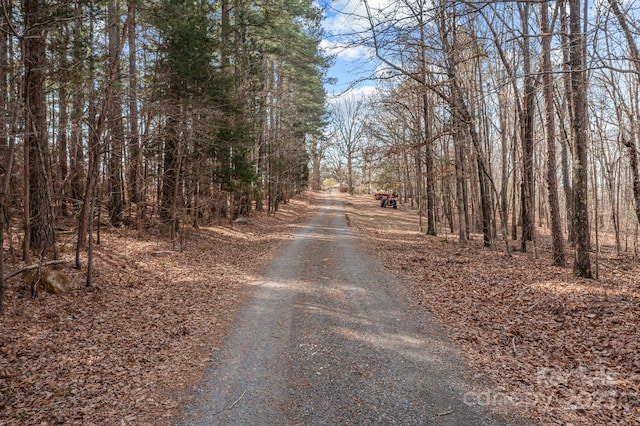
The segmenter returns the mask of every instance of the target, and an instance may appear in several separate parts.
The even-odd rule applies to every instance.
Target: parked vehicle
[[[397,195],[394,193],[391,194],[376,194],[376,200],[378,198],[381,202],[381,207],[386,208],[384,207],[389,206],[393,208],[393,209],[397,209]],[[379,195],[380,195],[380,198],[377,197]]]
[[[389,197],[390,194],[386,193],[375,193],[374,195],[375,199],[380,201],[384,197]]]

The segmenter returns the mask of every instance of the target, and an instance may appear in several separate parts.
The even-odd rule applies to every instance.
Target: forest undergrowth
[[[366,238],[368,247],[380,257],[384,267],[404,278],[416,301],[444,325],[472,367],[492,384],[485,389],[461,390],[465,403],[488,405],[498,410],[513,409],[544,424],[575,425],[623,425],[640,424],[640,319],[640,272],[630,255],[607,254],[599,259],[600,279],[592,280],[573,277],[571,269],[551,266],[550,239],[539,230],[539,256],[514,250],[508,255],[503,242],[492,249],[482,248],[482,234],[475,234],[473,240],[460,245],[456,235],[427,236],[418,232],[417,212],[402,204],[397,210],[384,209],[370,196],[345,198],[351,224]]]

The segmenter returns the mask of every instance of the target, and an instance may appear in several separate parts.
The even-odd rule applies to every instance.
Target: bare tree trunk
[[[426,178],[427,224],[427,234],[435,236],[437,234],[435,224],[435,207],[436,203],[435,188],[435,171],[433,147],[433,142],[431,136],[431,124],[429,118],[429,104],[426,92],[422,97],[424,136],[424,140],[426,152],[425,158]],[[426,72],[424,77],[426,80]]]
[[[179,129],[178,131],[179,121],[174,110],[178,107],[173,107],[167,118],[167,122],[165,131],[165,135],[162,182],[162,195],[160,213],[161,220],[166,223],[171,223],[173,218],[173,213],[176,206],[174,204],[175,199],[177,171],[179,136]]]
[[[140,141],[138,120],[139,120],[137,87],[138,83],[137,76],[136,27],[136,14],[134,2],[130,1],[128,6],[129,26],[128,33],[129,73],[128,77],[129,85],[128,89],[129,129],[129,172],[128,176],[129,186],[129,201],[136,204],[136,218],[137,228],[139,229],[141,221],[142,211],[142,193],[143,189],[142,160]]]
[[[548,0],[540,4],[541,12],[542,52],[544,88],[547,155],[547,179],[550,216],[553,258],[553,265],[565,267],[566,263],[564,249],[564,241],[561,223],[556,170],[555,125],[554,97],[553,92],[553,83],[551,59],[551,34],[549,30]]]
[[[124,207],[123,165],[124,130],[122,114],[122,93],[119,84],[114,84],[108,120],[110,141],[108,185],[109,190],[108,195],[109,203],[110,223],[115,226],[121,224]],[[110,66],[112,70],[114,83],[120,81],[120,70],[118,66],[120,51],[124,40],[120,40],[120,12],[116,0],[109,0],[108,7],[108,53]]]
[[[573,205],[572,207],[573,191],[571,181],[571,175],[569,167],[569,159],[570,153],[568,152],[569,144],[568,135],[564,130],[561,139],[561,159],[562,181],[563,191],[565,196],[566,204],[565,208],[566,212],[567,228],[567,241],[572,246],[575,240],[573,225]],[[565,126],[561,124],[561,129]]]
[[[24,49],[24,73],[25,77],[24,92],[25,118],[25,152],[29,158],[29,162],[25,161],[25,167],[29,166],[25,173],[28,178],[25,182],[25,196],[28,192],[29,208],[25,210],[29,216],[26,221],[28,230],[29,244],[25,244],[25,257],[28,257],[28,252],[30,247],[43,250],[54,245],[53,228],[48,181],[48,149],[46,119],[45,84],[45,46],[43,22],[45,12],[43,0],[26,0],[24,4],[25,26]]]
[[[536,91],[534,84],[534,78],[531,72],[531,56],[528,29],[529,27],[530,3],[527,2],[522,6],[521,17],[523,28],[523,56],[524,90],[523,108],[521,120],[522,157],[523,165],[521,192],[522,190],[521,201],[522,229],[521,252],[527,252],[527,242],[533,239],[534,226],[535,222],[534,215],[534,185],[533,142],[534,134],[533,129]]]
[[[3,190],[0,194],[0,315],[2,315],[4,311],[3,306],[4,308],[4,293],[5,289],[4,280],[5,282],[4,273],[4,246],[5,208],[5,195]]]
[[[635,142],[633,138],[627,138],[623,136],[622,143],[627,147],[627,151],[629,156],[630,166],[630,170],[633,186],[633,197],[635,202],[634,206],[637,219],[640,224],[640,173],[638,167],[638,155],[637,148]]]
[[[562,44],[563,64],[563,72],[562,77],[565,95],[564,104],[562,111],[562,115],[559,121],[562,131],[562,164],[563,186],[566,202],[568,238],[567,239],[570,245],[575,245],[574,209],[573,199],[572,174],[569,169],[569,154],[568,149],[571,148],[571,156],[573,156],[573,150],[571,136],[571,130],[565,126],[563,116],[567,113],[571,124],[573,115],[570,64],[569,39],[568,18],[565,7],[560,7],[560,30],[563,40]]]
[[[7,124],[4,116],[0,118],[0,159],[5,159],[0,161],[0,315],[3,313],[4,287],[4,244],[5,220],[6,211],[5,205],[9,188],[9,182],[11,177],[13,160],[15,145],[15,139],[9,137]],[[9,69],[9,37],[7,33],[3,31],[0,34],[0,111],[9,111],[9,105],[7,95],[9,87],[8,83]],[[11,5],[8,5],[10,10]]]
[[[13,160],[15,152],[15,138],[12,137],[7,139],[7,146],[3,146],[3,151],[5,162],[0,164],[0,314],[3,314],[4,286],[4,237],[6,210],[6,201],[10,186],[10,181],[12,172]]]
[[[464,148],[463,150],[464,138],[463,131],[458,119],[454,118],[454,139],[455,161],[456,189],[456,195],[459,229],[459,242],[463,243],[469,239],[466,208],[467,204],[466,199],[466,183],[467,179],[464,166]]]
[[[55,181],[55,192],[59,214],[65,216],[69,214],[68,204],[69,196],[68,163],[68,94],[69,74],[67,70],[69,67],[69,62],[67,58],[67,48],[65,44],[59,53],[59,66],[62,80],[58,91],[58,109],[59,107],[57,139],[58,147],[58,156],[57,160],[59,177]],[[68,26],[65,26],[65,41],[69,40],[69,31]]]
[[[322,151],[318,137],[314,137],[314,138],[311,144],[311,151],[310,155],[312,164],[312,179],[311,186],[313,190],[318,191],[321,189],[321,178],[320,180]]]
[[[76,251],[76,268],[80,270],[80,252],[86,248],[89,220],[93,207],[94,194],[96,190],[97,182],[99,174],[99,169],[101,154],[99,141],[96,132],[95,126],[90,126],[89,139],[89,156],[87,176],[83,201],[78,220],[78,237]]]
[[[419,142],[415,151],[416,173],[416,197],[419,219],[418,232],[423,233],[423,215],[424,211],[423,190],[422,163],[421,150]]]
[[[81,270],[80,257],[80,252],[87,248],[87,236],[89,224],[89,217],[92,207],[92,202],[98,176],[100,160],[100,139],[101,129],[99,129],[100,123],[100,119],[97,115],[95,85],[94,86],[95,73],[94,59],[92,55],[89,60],[89,71],[88,110],[88,162],[86,183],[84,185],[84,192],[81,197],[81,207],[78,218],[78,236],[76,248],[76,268]],[[89,32],[93,37],[93,21],[91,19]]]
[[[92,288],[93,286],[92,282],[93,272],[93,268],[94,238],[93,236],[95,211],[94,210],[96,202],[95,192],[93,192],[91,200],[86,204],[90,204],[89,210],[88,227],[88,243],[87,266],[85,286],[88,288]]]
[[[588,278],[592,278],[590,255],[590,235],[588,201],[588,165],[587,161],[588,149],[587,128],[588,124],[587,115],[587,102],[586,93],[587,87],[584,51],[585,35],[582,31],[581,0],[569,0],[570,12],[570,60],[572,99],[572,129],[574,145],[573,166],[573,192],[575,247],[575,256],[573,271],[576,276]]]
[[[84,54],[82,47],[82,5],[76,2],[75,19],[73,25],[73,60],[76,66],[71,77],[71,94],[72,98],[70,156],[70,166],[71,170],[70,185],[70,191],[75,214],[80,207],[84,191],[85,170],[84,169],[83,129],[84,107],[84,94],[83,81],[85,81]]]
[[[492,231],[491,226],[492,222],[491,211],[491,203],[490,196],[491,192],[489,183],[484,169],[485,165],[483,165],[480,154],[477,154],[477,165],[480,193],[482,220],[483,242],[484,247],[490,247],[492,242]]]
[[[10,61],[9,48],[9,34],[5,31],[0,31],[0,110],[3,114],[0,118],[0,158],[7,158],[9,139],[9,130],[7,121],[8,115],[4,112],[10,110],[8,95],[9,91]],[[11,13],[11,3],[4,6],[8,8],[8,13]],[[0,168],[7,165],[0,163]]]
[[[508,224],[507,225],[508,215],[508,160],[509,146],[508,141],[506,103],[505,94],[501,92],[499,95],[499,112],[501,143],[501,177],[500,200],[500,204],[499,208],[501,213],[500,215],[502,219],[502,226],[506,231]]]

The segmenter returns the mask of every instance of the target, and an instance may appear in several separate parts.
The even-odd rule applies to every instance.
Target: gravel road
[[[178,425],[501,425],[517,423],[498,418],[480,407],[464,404],[464,394],[475,389],[466,379],[472,375],[460,361],[454,345],[448,340],[442,328],[429,319],[424,310],[415,307],[398,279],[383,268],[362,248],[355,233],[350,230],[341,201],[328,198],[318,215],[289,242],[271,265],[251,300],[243,308],[225,344],[216,352],[210,369],[191,395],[191,401],[181,413]]]

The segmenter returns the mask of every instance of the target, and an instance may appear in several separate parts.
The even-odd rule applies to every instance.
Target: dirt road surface
[[[469,380],[472,375],[460,360],[456,350],[441,327],[433,322],[407,296],[399,279],[390,273],[362,248],[355,233],[351,231],[340,200],[326,197],[316,216],[287,244],[268,270],[251,299],[241,311],[237,321],[224,345],[216,351],[210,368],[202,382],[198,384],[176,424],[183,425],[462,425],[502,425],[519,423],[504,420],[477,405],[467,404],[475,388]]]

